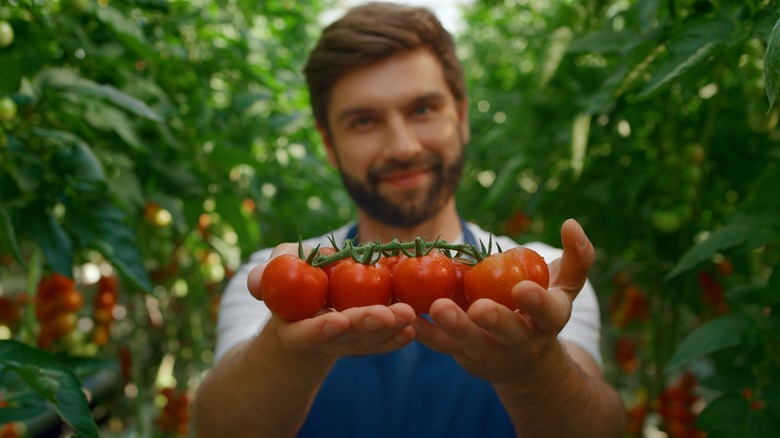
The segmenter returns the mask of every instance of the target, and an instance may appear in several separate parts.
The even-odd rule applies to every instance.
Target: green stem
[[[478,250],[472,245],[467,243],[459,244],[449,244],[443,241],[439,240],[432,242],[424,242],[420,240],[408,242],[400,242],[395,240],[386,244],[374,243],[358,246],[354,246],[348,243],[345,247],[333,254],[328,256],[315,257],[311,260],[308,260],[312,266],[319,267],[326,266],[337,261],[347,258],[352,258],[359,262],[365,262],[365,256],[366,252],[377,253],[384,255],[399,253],[418,256],[426,254],[434,249],[439,249],[447,251],[453,251],[467,256],[479,261],[487,255]]]
[[[129,343],[131,354],[131,363],[130,374],[132,381],[137,387],[137,393],[133,401],[132,406],[136,422],[135,431],[139,438],[147,438],[151,435],[147,425],[150,414],[146,409],[154,399],[154,390],[153,385],[147,385],[143,367],[148,364],[145,355],[145,345],[148,340],[146,331],[138,328],[146,325],[147,315],[145,296],[141,293],[135,293],[131,298],[131,313],[135,329]]]
[[[23,324],[21,332],[21,341],[29,345],[36,345],[36,340],[37,322],[35,314],[35,301],[37,286],[40,281],[42,266],[42,256],[40,248],[36,245],[33,245],[28,268],[26,284],[26,294],[27,298],[23,314]]]

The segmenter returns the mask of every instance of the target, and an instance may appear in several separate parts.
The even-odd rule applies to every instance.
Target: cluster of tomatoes
[[[35,298],[36,319],[41,323],[41,329],[38,336],[38,346],[44,349],[50,348],[55,342],[72,334],[76,326],[78,312],[84,304],[83,294],[75,286],[75,281],[58,273],[55,273],[45,277],[40,281]]]
[[[695,438],[704,437],[704,433],[696,428],[695,424],[698,416],[694,409],[694,405],[698,398],[694,391],[698,379],[690,373],[684,373],[678,382],[662,391],[658,398],[658,411],[662,418],[662,427],[670,438]]]
[[[167,387],[161,390],[161,393],[166,400],[156,424],[162,432],[173,435],[184,436],[188,435],[188,428],[190,416],[190,395],[185,391],[181,391],[171,387]]]
[[[92,336],[93,342],[99,346],[105,345],[108,341],[110,337],[110,330],[114,319],[113,315],[113,311],[118,299],[118,282],[116,277],[112,276],[102,276],[98,282],[97,291],[94,297],[94,326]]]
[[[521,281],[532,280],[547,289],[549,282],[548,268],[543,258],[531,249],[520,247],[488,255],[489,251],[478,251],[471,244],[451,245],[441,242],[426,242],[418,240],[403,244],[396,242],[384,245],[373,243],[355,247],[349,241],[342,250],[334,247],[318,249],[306,257],[287,254],[272,258],[265,268],[254,298],[263,300],[273,313],[288,321],[295,321],[312,317],[326,307],[341,311],[349,308],[373,305],[388,305],[395,301],[409,304],[419,314],[427,313],[432,303],[439,298],[450,298],[464,308],[479,298],[489,298],[515,310],[516,305],[511,295],[512,288]],[[454,258],[449,255],[452,250],[458,252]]]

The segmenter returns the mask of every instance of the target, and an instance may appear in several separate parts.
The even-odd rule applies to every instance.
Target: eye
[[[431,110],[431,106],[427,104],[423,104],[415,107],[413,111],[414,115],[419,116],[427,115]]]
[[[348,125],[352,128],[364,128],[370,126],[374,123],[374,119],[369,116],[357,116],[352,119]]]

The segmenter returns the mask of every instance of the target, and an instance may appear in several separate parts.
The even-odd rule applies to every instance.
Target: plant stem
[[[386,244],[375,243],[374,242],[359,246],[354,246],[349,243],[332,255],[314,257],[311,261],[311,265],[315,267],[322,267],[346,258],[352,258],[357,261],[365,263],[364,256],[367,251],[382,255],[400,253],[417,256],[427,254],[430,250],[437,249],[448,251],[454,251],[472,258],[478,260],[487,256],[470,244],[466,243],[460,244],[449,244],[443,241],[439,240],[432,242],[423,242],[420,240],[408,242],[400,242],[395,240]]]
[[[37,321],[35,315],[35,301],[37,286],[40,281],[42,266],[42,256],[40,248],[36,245],[33,245],[28,266],[26,285],[26,301],[23,314],[23,323],[21,333],[21,341],[29,345],[36,345],[36,337]]]

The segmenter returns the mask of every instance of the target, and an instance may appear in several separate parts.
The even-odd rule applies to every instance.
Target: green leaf
[[[110,173],[107,182],[108,190],[112,197],[117,200],[119,206],[128,211],[132,211],[143,206],[145,202],[143,191],[138,176],[135,171],[135,166],[132,160],[126,155],[122,153],[116,153],[109,151],[102,151],[101,155],[113,165],[117,171]]]
[[[57,360],[49,353],[12,340],[2,340],[0,344],[0,362],[5,368],[18,374],[35,391],[50,402],[61,418],[76,431],[77,435],[81,437],[98,437],[98,429],[90,410],[88,402],[81,388],[81,383],[71,370]]]
[[[39,245],[43,252],[45,259],[45,264],[54,271],[68,277],[72,277],[73,255],[73,245],[71,239],[54,216],[39,205],[35,204],[26,210],[22,217],[25,217],[25,234]]]
[[[84,113],[84,117],[87,122],[94,127],[102,130],[113,131],[127,144],[137,150],[145,151],[146,149],[140,140],[130,119],[125,113],[113,107],[100,104],[96,104],[96,106],[88,108]]]
[[[670,372],[688,363],[711,353],[733,346],[738,345],[753,327],[751,320],[746,316],[739,314],[730,314],[707,322],[691,333],[681,341],[665,368],[665,372]]]
[[[105,99],[117,106],[137,115],[156,122],[162,122],[163,118],[142,101],[123,92],[111,86],[93,83],[90,81],[85,81],[72,89],[83,94]]]
[[[97,181],[104,182],[106,177],[102,164],[95,155],[90,147],[82,142],[74,144],[71,148],[59,150],[56,156],[60,160],[60,164],[65,168],[67,173],[75,179],[83,181]]]
[[[127,221],[127,215],[124,211],[107,201],[104,201],[90,206],[78,222],[73,222],[69,224],[79,237],[83,247],[93,247],[106,257],[120,272],[123,276],[132,282],[134,286],[149,293],[152,288],[152,284],[144,265],[140,250],[136,244],[136,234]]]
[[[157,122],[161,122],[163,118],[142,101],[119,90],[109,85],[103,85],[82,77],[72,70],[60,68],[52,68],[41,71],[36,77],[34,83],[38,93],[41,94],[48,89],[75,93],[81,96],[93,97],[106,100],[116,106],[144,118]]]
[[[767,41],[767,47],[764,60],[764,80],[766,93],[769,103],[768,111],[771,110],[780,91],[780,18],[775,23]]]
[[[36,405],[34,406],[30,406],[14,408],[0,407],[0,425],[13,422],[20,421],[34,417],[46,411],[46,407],[42,405]]]
[[[709,403],[701,413],[696,425],[705,432],[708,438],[741,438],[768,437],[775,436],[780,424],[770,416],[766,409],[752,409],[749,401],[741,394],[727,393]]]
[[[97,9],[97,16],[99,20],[108,26],[124,44],[142,56],[153,58],[157,55],[154,49],[148,44],[141,28],[130,20],[118,9],[111,7],[102,7]]]
[[[637,101],[651,97],[659,93],[669,85],[689,72],[707,63],[712,56],[716,54],[725,46],[719,42],[711,42],[699,48],[692,55],[677,55],[669,57],[662,61],[653,75],[652,78],[634,98]]]
[[[723,48],[730,42],[734,29],[734,25],[730,20],[723,17],[717,17],[697,20],[687,24],[665,44],[669,56],[665,58],[657,65],[656,70],[651,79],[634,99],[639,100],[648,98],[657,94],[677,80],[688,73],[702,67],[709,62],[710,58],[720,53]]]
[[[0,248],[11,254],[15,261],[25,268],[26,264],[23,259],[20,247],[13,222],[6,208],[0,206]]]
[[[768,285],[746,284],[738,284],[726,291],[726,297],[729,302],[737,302],[745,304],[756,304],[764,306],[769,305],[773,305],[780,301],[780,294],[777,293],[777,286],[773,287],[771,278]],[[773,270],[773,278],[778,271]]]
[[[770,216],[754,215],[756,216],[739,216],[731,223],[715,231],[705,240],[695,245],[686,252],[670,272],[666,276],[664,280],[668,281],[676,276],[693,268],[703,261],[707,260],[714,254],[720,251],[742,245],[748,250],[756,248],[776,239],[778,234],[773,228],[777,222],[777,218]]]
[[[512,196],[512,192],[518,172],[527,164],[525,157],[516,156],[506,162],[498,172],[495,180],[486,195],[478,205],[477,211],[493,210],[497,203]]]
[[[731,392],[738,393],[747,388],[752,388],[757,384],[755,375],[751,371],[748,366],[723,369],[719,368],[717,373],[702,379],[700,383],[703,387],[716,392]]]

